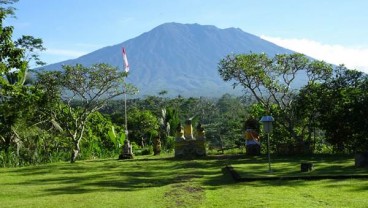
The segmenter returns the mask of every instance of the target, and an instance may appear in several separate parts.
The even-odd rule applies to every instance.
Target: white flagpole
[[[128,135],[129,133],[128,129],[127,112],[127,94],[128,86],[126,82],[126,79],[128,75],[129,70],[129,66],[126,53],[125,48],[122,48],[123,61],[125,69],[126,75],[123,80],[124,84],[123,83],[124,92],[123,90],[124,96],[124,108],[125,126],[125,140],[122,152],[120,156],[119,155],[119,159],[131,159],[133,158],[133,154],[131,145],[130,144]]]
[[[127,85],[124,77],[124,89],[125,87],[124,96],[124,108],[125,124],[125,133],[127,141],[129,141],[128,136],[129,132],[128,130],[127,113]],[[125,48],[122,48],[123,62],[124,62],[125,72],[128,73],[129,71],[129,65],[126,53]]]
[[[125,88],[124,97],[124,106],[125,122],[125,134],[127,141],[129,141],[128,136],[129,132],[128,130],[127,115],[127,86],[126,88],[125,78],[124,81]]]

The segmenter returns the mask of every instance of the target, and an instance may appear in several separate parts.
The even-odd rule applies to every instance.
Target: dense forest
[[[165,90],[154,95],[138,98],[133,96],[137,90],[133,85],[125,82],[126,72],[120,72],[117,67],[101,63],[88,67],[80,65],[66,66],[60,71],[31,71],[33,67],[43,65],[36,52],[44,50],[41,39],[30,36],[23,36],[17,40],[12,39],[13,26],[4,26],[4,19],[14,15],[14,8],[5,6],[13,1],[6,1],[1,5],[0,14],[0,167],[20,166],[68,160],[74,162],[78,159],[117,157],[121,151],[121,146],[126,138],[125,130],[129,130],[129,139],[132,143],[134,154],[152,154],[152,143],[155,138],[161,138],[163,151],[170,152],[174,149],[175,128],[189,118],[193,118],[193,125],[200,123],[205,129],[208,149],[231,148],[244,148],[244,122],[250,119],[258,120],[264,115],[271,115],[275,118],[274,129],[271,138],[271,152],[279,154],[345,153],[366,151],[368,146],[368,76],[360,71],[346,69],[343,65],[335,67],[322,61],[312,60],[301,54],[281,54],[271,58],[264,54],[233,54],[219,60],[218,69],[220,76],[226,81],[234,82],[234,86],[244,89],[244,96],[237,97],[227,94],[217,97],[167,97]],[[307,80],[301,89],[292,88],[296,76],[305,76]],[[124,118],[124,94],[128,95],[127,106],[127,127]]]

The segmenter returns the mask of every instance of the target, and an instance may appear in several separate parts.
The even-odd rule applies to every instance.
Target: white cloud
[[[316,41],[305,39],[285,39],[283,38],[266,36],[262,35],[261,38],[268,41],[272,42],[278,45],[306,55],[310,56],[317,59],[325,61],[329,63],[337,65],[344,64],[347,68],[352,69],[356,69],[363,72],[368,73],[368,48],[356,47],[348,47],[340,45],[330,45],[321,43]]]

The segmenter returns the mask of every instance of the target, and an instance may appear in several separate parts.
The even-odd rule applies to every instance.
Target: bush
[[[169,152],[173,150],[174,150],[175,146],[175,138],[172,136],[168,136],[167,139],[166,144],[164,148],[165,150]]]
[[[148,146],[144,148],[143,148],[141,152],[142,155],[149,155],[153,154],[153,147],[152,146]]]

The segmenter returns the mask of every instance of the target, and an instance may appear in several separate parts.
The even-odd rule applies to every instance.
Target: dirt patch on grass
[[[167,202],[167,207],[199,207],[202,203],[203,200],[205,196],[204,191],[204,189],[197,184],[191,182],[191,179],[199,177],[195,175],[181,175],[176,178],[177,183],[171,185],[171,187],[170,191],[166,192],[164,195],[164,197]]]

